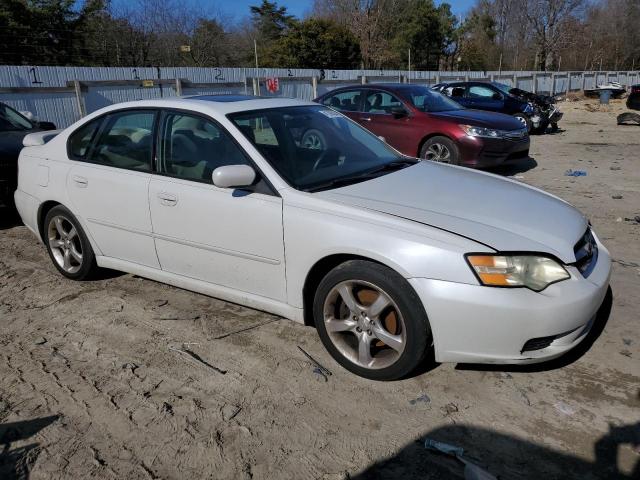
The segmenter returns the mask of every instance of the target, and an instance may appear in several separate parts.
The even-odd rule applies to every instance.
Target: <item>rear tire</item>
[[[373,262],[361,260],[351,260],[340,265],[329,272],[320,283],[315,294],[313,309],[315,324],[324,346],[335,360],[346,369],[365,378],[385,381],[394,380],[407,376],[423,362],[431,344],[431,330],[421,300],[408,282],[401,275],[385,266]]]
[[[420,158],[441,163],[448,163],[452,165],[459,165],[460,161],[460,156],[458,146],[450,139],[443,136],[435,136],[428,139],[423,145],[420,151]]]
[[[63,276],[75,280],[85,280],[95,274],[98,269],[91,245],[84,231],[75,216],[64,206],[59,205],[52,208],[45,217],[43,233],[43,239],[50,257],[54,265]]]

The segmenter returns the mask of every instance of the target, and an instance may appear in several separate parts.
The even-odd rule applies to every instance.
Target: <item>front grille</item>
[[[598,255],[598,251],[597,244],[589,227],[584,235],[579,240],[574,247],[574,252],[576,260],[575,264],[574,264],[585,278],[589,276],[593,269],[597,261]]]

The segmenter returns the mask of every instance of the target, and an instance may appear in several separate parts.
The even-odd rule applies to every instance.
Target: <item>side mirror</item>
[[[492,99],[497,100],[501,100],[502,98],[502,97],[499,93],[495,92],[494,94],[493,92]]]
[[[256,173],[254,169],[247,165],[229,165],[216,168],[213,172],[212,175],[213,184],[217,187],[222,188],[239,188],[251,186],[256,178]]]
[[[19,113],[23,116],[29,120],[33,122],[37,122],[37,119],[35,115],[30,111],[20,111]]]
[[[391,107],[390,112],[395,118],[399,118],[404,117],[408,115],[408,111],[402,106],[395,106]]]

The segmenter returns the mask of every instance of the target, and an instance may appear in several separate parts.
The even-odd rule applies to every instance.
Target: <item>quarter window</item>
[[[129,111],[110,115],[106,119],[106,123],[90,155],[89,162],[126,169],[144,171],[151,171],[153,144],[153,127],[156,113],[152,111]]]
[[[248,164],[246,157],[242,151],[222,128],[210,121],[198,116],[180,113],[168,113],[165,118],[161,134],[161,151],[159,168],[160,172],[170,176],[207,183],[212,183],[212,172],[219,167],[229,165],[244,165]],[[269,127],[264,132],[265,141],[269,141]]]
[[[348,91],[335,94],[325,99],[322,103],[325,105],[341,111],[359,111],[360,107],[361,91]]]
[[[103,119],[101,118],[89,122],[70,135],[69,140],[69,157],[80,160],[84,160],[88,155],[91,143]]]
[[[365,103],[365,111],[369,113],[378,113],[387,114],[391,113],[391,109],[394,107],[403,106],[401,101],[394,96],[386,92],[380,91],[373,91],[367,95]]]

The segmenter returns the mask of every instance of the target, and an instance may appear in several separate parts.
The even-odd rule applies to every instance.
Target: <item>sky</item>
[[[215,7],[222,12],[236,19],[248,15],[250,6],[260,4],[262,0],[214,0]],[[303,17],[306,13],[310,11],[313,0],[278,0],[278,5],[286,6],[289,12],[298,17]],[[453,13],[457,15],[464,15],[469,8],[475,3],[475,0],[451,0],[447,2],[452,6]],[[436,5],[444,2],[436,0]],[[200,0],[204,3],[210,3],[205,0]]]

